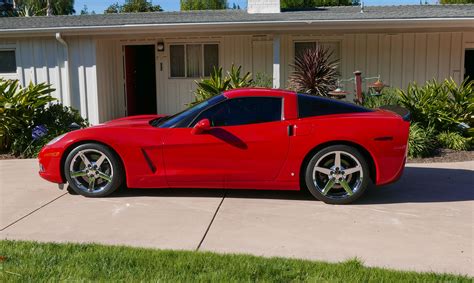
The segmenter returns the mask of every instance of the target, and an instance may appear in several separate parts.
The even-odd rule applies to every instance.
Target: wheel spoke
[[[91,163],[87,157],[86,157],[84,153],[81,152],[79,155],[85,165],[87,166],[91,165]]]
[[[94,188],[95,182],[96,179],[94,177],[90,177],[89,180],[88,188],[89,192],[92,192]]]
[[[329,176],[331,171],[330,169],[322,167],[316,167],[315,166],[314,171],[322,173]]]
[[[106,158],[105,154],[102,154],[97,160],[96,162],[95,160],[95,164],[96,164],[99,169],[100,167],[101,166],[103,162]]]
[[[347,193],[348,195],[352,195],[353,193],[353,192],[346,180],[343,177],[339,182],[344,189]]]
[[[336,168],[341,168],[341,152],[337,151],[335,153],[335,164],[334,164]]]
[[[349,175],[360,171],[363,169],[359,166],[355,166],[357,167],[349,168],[344,170],[345,175]]]
[[[335,182],[335,179],[334,178],[330,178],[326,184],[323,190],[322,189],[322,194],[325,195],[326,195],[333,186]]]
[[[111,176],[108,175],[100,171],[97,171],[97,172],[99,176],[99,178],[101,178],[107,181],[107,182],[111,182],[112,180]]]
[[[71,171],[70,174],[71,177],[74,178],[86,176],[87,174],[85,170],[80,170],[82,171],[77,171],[75,172]]]

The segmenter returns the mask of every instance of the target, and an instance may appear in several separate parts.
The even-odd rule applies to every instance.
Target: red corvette
[[[45,146],[39,154],[40,174],[44,179],[60,184],[69,183],[71,190],[88,197],[99,197],[108,195],[125,183],[128,188],[217,188],[240,189],[297,190],[305,186],[318,199],[327,203],[338,204],[349,203],[361,196],[369,184],[383,185],[396,181],[402,174],[406,159],[409,128],[409,113],[398,114],[385,110],[371,110],[354,104],[281,90],[263,89],[240,89],[225,92],[193,107],[171,116],[147,115],[122,118],[100,125],[70,132],[54,139]]]

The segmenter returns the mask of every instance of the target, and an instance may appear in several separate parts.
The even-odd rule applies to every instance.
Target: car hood
[[[94,127],[137,127],[150,126],[150,121],[159,118],[165,117],[168,115],[138,115],[136,116],[131,116],[112,120],[96,126]]]

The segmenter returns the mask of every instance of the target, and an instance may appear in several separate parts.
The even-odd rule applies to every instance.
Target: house
[[[404,87],[414,81],[421,83],[433,78],[440,80],[451,77],[459,83],[467,75],[474,77],[474,5],[441,5],[358,7],[331,7],[300,11],[280,11],[279,0],[248,0],[248,10],[197,11],[14,18],[0,18],[0,77],[20,80],[22,84],[45,82],[51,83],[56,90],[54,94],[60,101],[77,109],[94,124],[123,116],[144,113],[173,113],[183,109],[193,98],[194,81],[200,77],[209,75],[214,65],[222,66],[226,71],[234,64],[254,74],[264,73],[273,78],[273,87],[285,87],[292,70],[290,65],[299,51],[318,43],[332,49],[340,62],[341,79],[351,78],[355,70],[361,70],[364,77],[380,77],[385,83],[395,87]],[[345,82],[345,89],[351,91],[353,82]]]

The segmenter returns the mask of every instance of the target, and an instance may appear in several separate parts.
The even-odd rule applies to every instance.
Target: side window
[[[202,119],[206,118],[210,120],[211,126],[230,126],[262,123],[276,121],[280,121],[282,117],[282,99],[274,97],[244,97],[242,98],[236,98],[225,101],[201,113],[195,121],[196,122]]]
[[[302,94],[298,94],[298,117],[303,118],[315,116],[329,115],[333,114],[356,113],[367,112],[371,112],[372,110],[353,104],[330,99]]]

